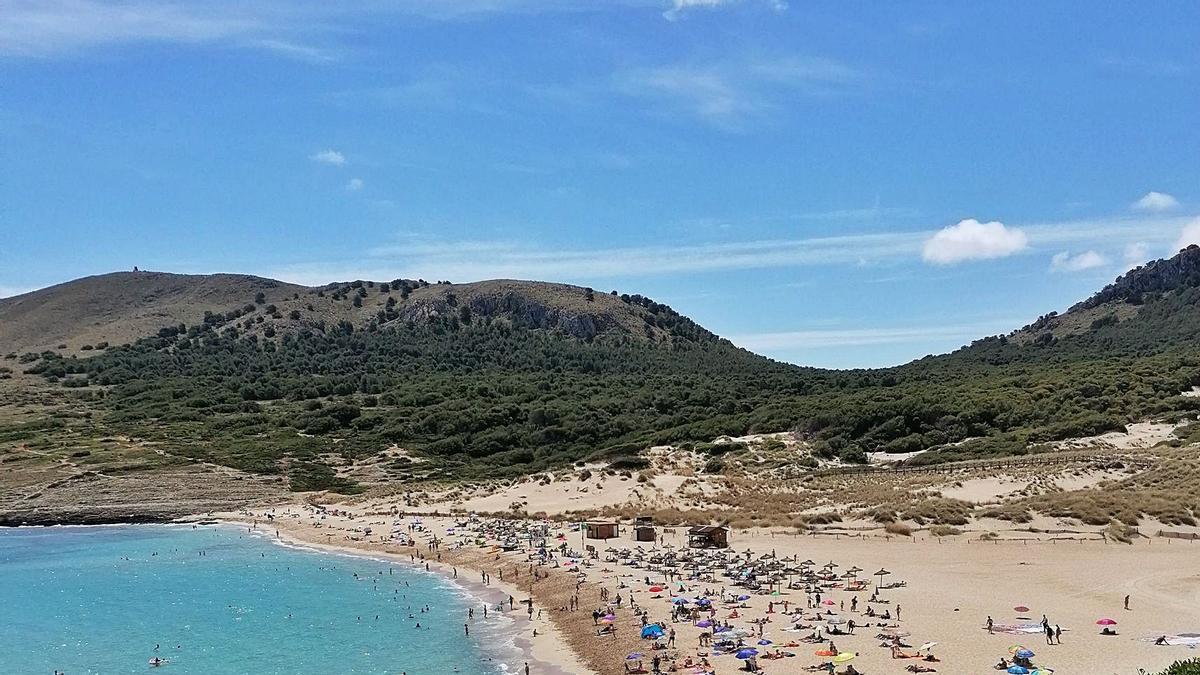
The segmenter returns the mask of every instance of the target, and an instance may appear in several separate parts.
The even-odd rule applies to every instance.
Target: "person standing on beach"
[[[530,675],[530,668],[528,662],[525,662],[524,667],[524,675]]]
[[[1128,611],[1129,609],[1130,611],[1130,595],[1126,595],[1124,598],[1124,610]]]
[[[993,634],[993,629],[994,623],[992,617],[989,615],[986,620],[986,627],[989,634]]]
[[[1061,633],[1062,631],[1060,626],[1057,623],[1054,628],[1054,635],[1056,644],[1061,645]]]

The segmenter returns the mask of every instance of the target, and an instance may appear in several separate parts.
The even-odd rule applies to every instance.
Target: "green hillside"
[[[199,323],[165,326],[157,334],[92,354],[12,353],[5,363],[78,395],[104,431],[150,439],[172,454],[290,478],[293,489],[356,489],[329,466],[387,456],[385,475],[395,477],[516,475],[594,458],[636,468],[638,451],[652,444],[710,441],[718,435],[794,430],[804,432],[820,455],[863,462],[866,452],[928,450],[922,462],[1029,452],[1040,443],[1117,429],[1139,418],[1188,414],[1200,400],[1179,395],[1200,382],[1200,274],[1200,249],[1191,247],[1174,258],[1137,269],[1063,315],[1050,315],[1010,335],[985,338],[955,352],[888,369],[831,371],[785,365],[741,350],[660,304],[638,296],[602,294],[575,287],[518,282],[506,287],[419,286],[400,293],[361,283],[298,291],[287,308],[248,300],[241,308],[206,315]]]

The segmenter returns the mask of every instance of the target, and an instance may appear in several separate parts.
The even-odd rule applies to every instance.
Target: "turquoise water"
[[[468,605],[481,605],[442,577],[400,564],[285,547],[234,526],[117,526],[0,529],[0,673],[145,673],[383,673],[487,675],[504,671],[501,661],[518,662],[510,644],[504,649],[509,619],[493,611],[485,623],[477,607],[470,638],[463,638]],[[166,666],[151,668],[147,662],[154,655],[170,660]]]

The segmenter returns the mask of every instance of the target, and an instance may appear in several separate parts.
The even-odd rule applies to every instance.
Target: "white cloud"
[[[1093,250],[1089,250],[1073,255],[1067,250],[1054,255],[1051,260],[1051,270],[1058,272],[1072,272],[1088,270],[1106,265],[1108,261],[1105,257]]]
[[[1157,213],[1167,211],[1175,208],[1179,206],[1179,202],[1172,195],[1155,191],[1151,191],[1132,204],[1132,208],[1140,211]]]
[[[937,232],[924,243],[922,254],[923,260],[936,264],[951,264],[969,260],[991,259],[1005,257],[1021,251],[1028,247],[1028,238],[1024,231],[1014,228],[1009,228],[999,221],[981,223],[974,219],[966,219],[953,226],[948,226]]]
[[[686,12],[693,9],[706,8],[710,9],[737,4],[741,4],[741,0],[672,0],[672,6],[662,14],[668,21],[675,21],[683,17]],[[784,11],[788,5],[786,0],[766,0],[765,4],[774,11]]]
[[[1126,269],[1131,269],[1147,262],[1149,255],[1149,246],[1144,242],[1134,242],[1129,244],[1125,247],[1123,256]]]
[[[358,178],[352,178],[347,182],[345,187],[346,191],[350,192],[354,192],[359,191],[364,187],[364,183],[362,179]]]
[[[1200,244],[1200,218],[1195,218],[1184,225],[1175,244],[1175,252],[1194,244]]]
[[[327,149],[313,154],[309,157],[313,161],[338,166],[342,166],[346,164],[346,160],[344,156],[341,152],[331,149]]]

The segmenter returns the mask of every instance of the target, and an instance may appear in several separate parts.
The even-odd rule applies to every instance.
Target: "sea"
[[[331,674],[350,673],[426,675],[523,673],[522,658],[513,636],[514,621],[491,605],[488,619],[481,617],[483,601],[452,580],[407,563],[286,546],[273,540],[273,533],[251,533],[243,526],[226,524],[0,528],[0,675],[146,673]],[[158,667],[149,664],[155,657],[167,661]],[[467,622],[468,607],[475,610],[474,620]]]

